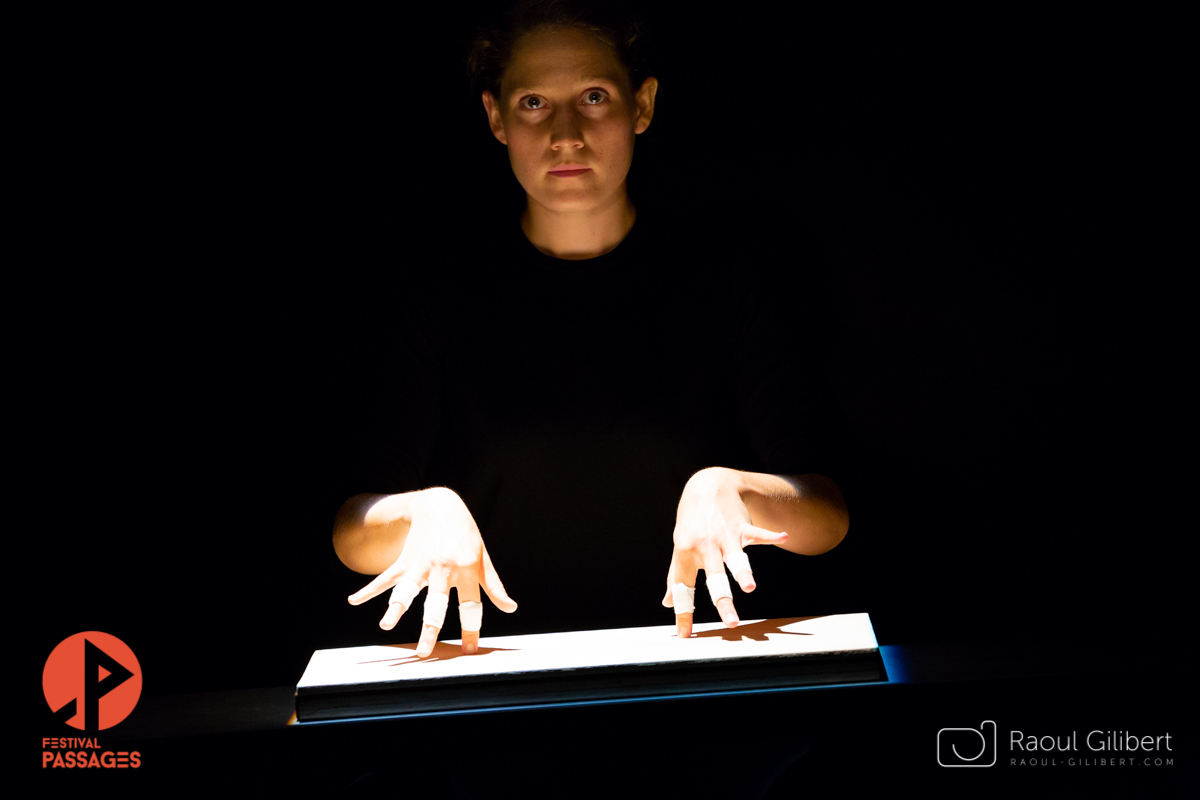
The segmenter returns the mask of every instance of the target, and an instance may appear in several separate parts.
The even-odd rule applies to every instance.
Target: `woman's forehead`
[[[611,47],[588,32],[576,29],[554,29],[534,32],[523,36],[517,43],[501,81],[502,93],[572,88],[581,84],[609,83],[620,89],[630,78]]]

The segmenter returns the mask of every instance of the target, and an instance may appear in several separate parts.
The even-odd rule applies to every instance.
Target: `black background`
[[[818,243],[832,397],[846,436],[851,532],[840,548],[815,560],[761,555],[758,580],[795,580],[805,588],[796,608],[743,608],[743,616],[869,611],[881,642],[1051,634],[1164,635],[1181,621],[1188,567],[1173,505],[1186,490],[1177,344],[1183,321],[1173,316],[1184,201],[1191,196],[1182,74],[1194,71],[1175,12],[972,3],[946,8],[877,5],[817,11],[777,7],[699,14],[691,3],[650,8],[660,43],[658,115],[639,144],[630,181],[635,200],[774,238],[784,256],[797,230]],[[399,269],[428,270],[455,248],[438,233],[521,201],[503,149],[488,133],[479,100],[468,91],[463,54],[482,4],[451,3],[420,11],[401,3],[362,12],[248,4],[128,11],[88,8],[37,21],[21,81],[31,89],[30,147],[21,157],[34,178],[23,205],[35,245],[19,269],[36,283],[9,300],[37,313],[15,335],[31,364],[20,428],[34,445],[24,467],[26,568],[38,579],[30,679],[58,640],[84,629],[117,634],[140,656],[149,694],[295,683],[313,648],[416,639],[415,618],[388,637],[375,627],[381,608],[351,609],[343,598],[365,581],[337,563],[330,544],[330,442],[339,393],[356,390],[343,349],[356,304],[383,277],[351,256],[360,240],[420,241]]]

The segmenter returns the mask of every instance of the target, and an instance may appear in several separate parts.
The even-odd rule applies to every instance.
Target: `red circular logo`
[[[123,641],[107,633],[90,631],[75,634],[62,641],[49,655],[43,673],[43,688],[45,697],[55,718],[79,730],[94,732],[110,728],[124,720],[137,704],[143,686],[140,666],[133,652]]]

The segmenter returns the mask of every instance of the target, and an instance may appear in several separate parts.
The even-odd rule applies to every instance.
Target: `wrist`
[[[431,487],[424,489],[384,496],[376,500],[367,510],[364,516],[364,522],[369,525],[384,526],[393,526],[397,524],[408,525],[412,522],[414,515],[430,508],[450,504],[461,504],[461,498],[452,490],[445,487]]]
[[[335,521],[333,543],[336,554],[347,567],[363,574],[379,574],[396,560],[401,552],[410,527],[406,495],[383,495],[361,494],[351,498],[344,504]]]
[[[735,489],[751,518],[751,524],[770,530],[777,531],[785,530],[776,514],[778,505],[796,499],[797,487],[779,475],[763,473],[729,470],[733,474],[726,478],[728,485]]]
[[[367,508],[363,516],[363,523],[369,526],[390,526],[400,523],[410,523],[413,504],[418,491],[404,493],[384,496],[379,498]]]
[[[747,486],[744,478],[745,474],[737,470],[723,467],[709,467],[696,472],[688,481],[688,489],[713,492],[724,491],[732,491],[740,493],[746,490]]]

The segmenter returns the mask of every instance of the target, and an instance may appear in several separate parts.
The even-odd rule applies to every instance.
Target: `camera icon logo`
[[[991,720],[984,720],[979,728],[944,728],[939,730],[937,738],[937,753],[939,765],[945,767],[990,767],[995,765],[997,757],[997,724]]]

